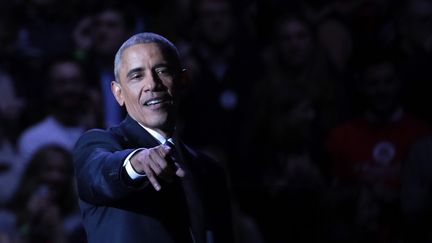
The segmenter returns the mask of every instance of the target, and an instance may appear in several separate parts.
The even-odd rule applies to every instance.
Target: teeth
[[[150,106],[148,105],[154,105],[162,102],[164,100],[160,99],[155,99],[157,100],[152,100],[146,103],[146,105]]]

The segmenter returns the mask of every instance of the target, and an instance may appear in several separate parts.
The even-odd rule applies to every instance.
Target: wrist
[[[145,173],[141,172],[134,167],[132,161],[134,160],[133,155],[126,160],[125,163],[124,167],[128,175],[132,180],[136,180],[146,176]]]

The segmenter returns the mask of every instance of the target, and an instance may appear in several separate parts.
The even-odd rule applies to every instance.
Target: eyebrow
[[[173,75],[177,75],[179,69],[176,69],[175,65],[171,65],[173,64],[167,62],[163,62],[163,63],[156,64],[152,69],[156,71],[161,68],[165,68]]]
[[[127,75],[125,76],[129,78],[135,73],[141,72],[145,69],[140,67],[138,68],[134,68],[127,72],[129,73],[125,74]]]
[[[154,65],[152,69],[154,70],[158,68],[169,68],[172,66],[167,63],[158,63],[160,64],[156,64],[155,67]]]

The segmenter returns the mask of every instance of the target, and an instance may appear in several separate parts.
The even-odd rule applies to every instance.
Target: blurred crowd
[[[110,89],[113,73],[113,57],[120,44],[134,33],[145,31],[157,32],[173,41],[178,47],[190,79],[189,87],[182,95],[180,122],[176,128],[188,144],[202,150],[219,161],[229,173],[237,243],[328,242],[376,243],[432,242],[432,94],[432,0],[230,0],[103,1],[99,0],[12,0],[0,2],[0,243],[10,243],[86,243],[85,234],[81,226],[73,175],[71,151],[78,137],[88,128],[105,128],[122,120],[126,112],[117,105]]]

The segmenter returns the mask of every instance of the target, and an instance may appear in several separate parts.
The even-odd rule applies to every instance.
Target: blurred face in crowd
[[[176,85],[177,78],[176,71],[179,68],[172,66],[173,62],[166,57],[157,43],[144,43],[130,46],[124,50],[120,61],[118,75],[119,82],[112,81],[112,90],[116,98],[120,105],[125,105],[128,113],[131,117],[141,124],[147,127],[155,130],[165,136],[172,131],[174,125],[175,113],[177,104]]]
[[[199,18],[198,23],[200,27],[201,33],[203,36],[210,44],[217,45],[223,44],[229,41],[233,31],[233,20],[231,7],[227,1],[219,0],[202,0],[198,8],[198,12]]]
[[[409,40],[414,47],[423,49],[426,48],[430,48],[432,44],[432,4],[430,1],[422,0],[413,0],[409,5],[407,9],[407,19],[402,23],[403,29],[404,27],[403,33]]]
[[[79,65],[73,62],[66,61],[64,62],[60,62],[52,66],[49,74],[50,78],[50,94],[52,101],[50,105],[52,105],[56,111],[62,111],[70,114],[74,114],[81,111],[85,95],[85,84],[82,71]]]
[[[127,27],[120,13],[113,10],[107,10],[98,14],[95,19],[94,43],[93,43],[95,51],[102,55],[112,55],[119,48],[121,44],[126,38],[128,34]]]
[[[276,46],[281,59],[286,64],[292,67],[302,67],[307,63],[309,59],[312,54],[313,48],[313,39],[311,31],[305,23],[298,19],[293,18],[289,18],[284,20],[278,24],[277,30],[277,41]]]
[[[362,89],[366,98],[369,109],[376,114],[381,116],[385,116],[390,115],[399,104],[399,97],[401,90],[401,82],[397,78],[395,72],[395,67],[390,63],[382,63],[371,66],[367,69],[365,73]]]
[[[70,161],[66,158],[66,154],[56,150],[47,150],[45,155],[45,159],[42,165],[40,177],[42,182],[48,185],[53,189],[59,187],[63,186],[69,181],[72,175],[71,170]]]

